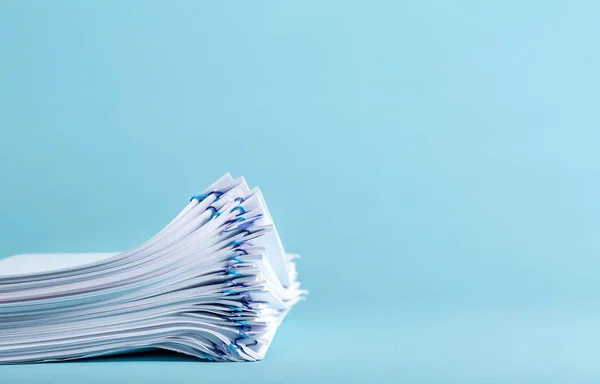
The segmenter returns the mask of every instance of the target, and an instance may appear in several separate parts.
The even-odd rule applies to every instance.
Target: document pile
[[[152,349],[166,349],[213,361],[255,361],[263,358],[279,325],[291,307],[305,295],[296,279],[295,256],[285,252],[259,189],[250,190],[242,177],[234,179],[227,173],[201,194],[194,196],[186,207],[159,233],[141,245],[125,253],[51,254],[16,255],[0,260],[0,363],[40,362],[73,359]]]

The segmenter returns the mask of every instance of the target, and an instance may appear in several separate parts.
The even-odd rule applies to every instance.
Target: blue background
[[[201,363],[174,355],[155,354],[69,363],[0,367],[1,383],[155,383],[228,382],[589,383],[600,383],[600,312],[598,306],[600,255],[600,22],[600,3],[577,1],[263,1],[259,2],[47,1],[0,0],[0,256],[29,252],[109,251],[130,249],[160,229],[199,191],[228,171],[261,186],[288,251],[304,255],[298,267],[303,285],[311,291],[308,301],[299,304],[282,325],[264,362],[244,364]]]

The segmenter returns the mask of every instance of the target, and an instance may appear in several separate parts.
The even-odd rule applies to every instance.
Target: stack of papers
[[[292,306],[302,298],[305,292],[300,289],[293,260],[296,256],[285,252],[259,188],[250,190],[242,177],[234,179],[227,174],[201,193],[193,197],[187,206],[159,233],[138,247],[122,253],[48,254],[17,255],[0,260],[0,363],[40,362],[74,359],[151,349],[166,349],[213,361],[255,361],[263,358],[279,325]]]

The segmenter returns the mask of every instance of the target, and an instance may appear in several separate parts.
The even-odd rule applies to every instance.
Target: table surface
[[[305,319],[295,319],[293,314],[283,323],[265,359],[255,363],[210,363],[172,353],[154,352],[71,362],[0,366],[0,378],[2,383],[185,383],[195,382],[304,383],[348,382],[353,383],[474,383],[597,383],[600,379],[600,334],[597,330],[600,314],[584,310],[565,310],[533,308],[473,309],[414,309],[384,317],[355,314],[349,318],[341,317]]]

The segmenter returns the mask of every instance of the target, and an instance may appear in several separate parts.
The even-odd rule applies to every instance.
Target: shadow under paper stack
[[[257,188],[250,190],[243,178],[233,179],[228,173],[199,195],[195,196],[177,217],[154,237],[130,251],[117,254],[71,254],[19,255],[0,260],[0,363],[40,362],[73,359],[158,348],[180,352],[203,359],[218,361],[255,361],[263,358],[279,325],[289,310],[304,294],[296,280],[294,255],[286,254],[261,194]]]

